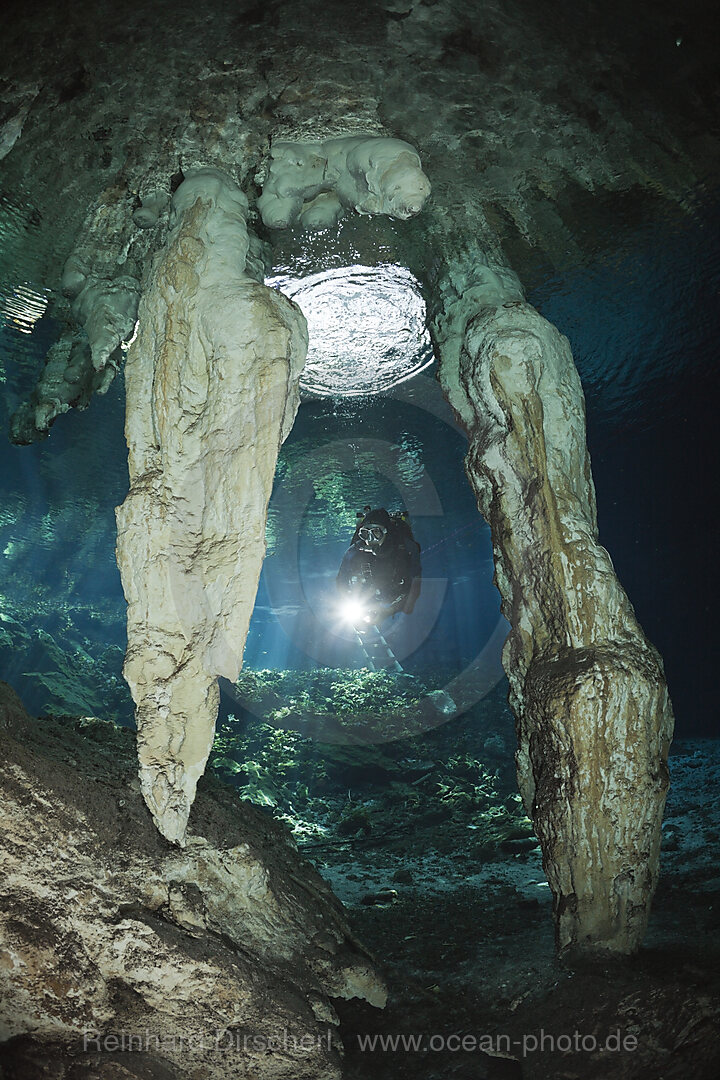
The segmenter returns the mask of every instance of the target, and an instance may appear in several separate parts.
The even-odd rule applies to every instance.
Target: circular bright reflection
[[[390,264],[382,264],[374,267],[356,266],[332,269],[300,279],[283,276],[268,279],[268,284],[279,289],[299,305],[308,323],[309,339],[308,357],[300,382],[301,389],[319,396],[358,396],[382,392],[410,378],[430,365],[434,359],[426,322],[426,311],[417,280],[406,268]]]
[[[369,619],[366,607],[363,603],[355,599],[350,599],[343,601],[340,609],[340,613],[343,620],[349,624],[354,625],[361,621],[368,622]]]

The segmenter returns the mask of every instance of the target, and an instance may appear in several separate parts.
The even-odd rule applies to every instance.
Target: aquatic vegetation
[[[243,670],[235,686],[238,699],[246,710],[275,726],[292,729],[327,742],[360,743],[394,740],[414,735],[428,726],[428,715],[435,722],[436,709],[427,685],[412,675],[388,670],[375,672],[369,669],[339,669],[321,668],[310,671]]]
[[[314,671],[244,671],[238,682],[238,697],[249,707],[242,715],[227,717],[216,736],[209,767],[244,797],[290,824],[298,843],[320,848],[344,843],[390,845],[423,835],[434,848],[449,850],[458,843],[458,829],[462,832],[462,847],[480,852],[484,859],[497,857],[503,848],[535,846],[532,829],[517,793],[512,755],[512,721],[502,687],[465,715],[430,731],[375,744],[318,740],[307,735],[318,715],[333,715],[346,732],[373,712],[378,717],[398,714],[403,718],[427,690],[415,680],[389,673],[321,669]],[[299,727],[294,730],[273,726],[289,719]],[[269,722],[256,718],[261,709]]]
[[[337,833],[341,836],[348,836],[361,834],[368,835],[374,830],[368,806],[363,803],[355,803],[349,799],[343,811],[337,826]]]
[[[29,709],[34,712],[61,715],[95,716],[128,726],[132,721],[132,703],[128,689],[122,677],[123,650],[118,646],[90,640],[79,632],[73,621],[74,612],[60,607],[53,613],[49,612],[43,620],[54,629],[52,633],[40,626],[26,627],[18,616],[20,612],[17,607],[11,608],[5,597],[0,599],[0,664],[6,679],[16,685]]]

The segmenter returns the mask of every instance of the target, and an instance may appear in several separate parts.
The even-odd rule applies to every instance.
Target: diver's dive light
[[[368,624],[372,621],[372,615],[366,604],[353,596],[344,600],[340,606],[341,616],[343,620],[353,625],[362,622]]]

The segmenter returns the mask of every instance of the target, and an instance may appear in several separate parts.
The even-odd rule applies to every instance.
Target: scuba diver
[[[338,591],[343,599],[346,617],[359,630],[362,624],[376,626],[399,611],[410,615],[420,593],[421,581],[420,545],[415,540],[406,514],[390,514],[383,508],[373,510],[366,506],[363,514],[358,514],[358,523],[349,548],[344,557],[336,579]]]

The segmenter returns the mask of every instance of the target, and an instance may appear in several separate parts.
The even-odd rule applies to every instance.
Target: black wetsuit
[[[414,540],[409,524],[401,519],[391,518],[386,511],[374,511],[361,522],[343,559],[337,578],[337,586],[341,593],[356,596],[365,602],[382,619],[401,610],[410,613],[420,592],[421,569],[419,544]],[[359,534],[360,527],[381,524],[388,530],[382,545],[374,548],[363,542]]]

